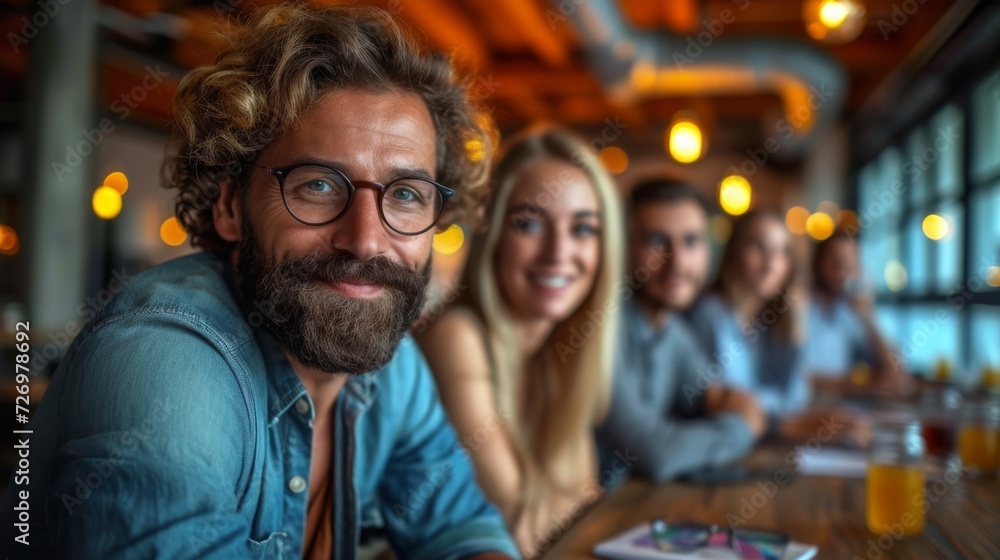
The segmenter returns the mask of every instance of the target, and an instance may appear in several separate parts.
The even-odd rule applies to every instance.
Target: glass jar
[[[937,384],[930,384],[924,390],[921,396],[920,407],[920,413],[921,431],[924,441],[926,453],[930,456],[939,458],[947,461],[954,453],[959,424],[960,409],[962,399],[961,394],[954,386]]]
[[[963,411],[959,441],[959,454],[962,465],[968,474],[975,476],[980,476],[997,472],[1000,468],[1000,400],[996,397],[991,397],[986,399],[970,403],[963,407]]]
[[[920,421],[908,414],[879,419],[873,426],[873,438],[869,454],[867,481],[867,524],[872,533],[911,536],[921,534],[924,524],[924,497],[925,475],[923,462],[924,454],[924,441],[921,435]]]

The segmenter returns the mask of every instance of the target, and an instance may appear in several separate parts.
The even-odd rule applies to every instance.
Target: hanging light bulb
[[[862,0],[806,0],[803,4],[802,12],[804,24],[809,35],[816,40],[831,44],[839,44],[849,42],[857,38],[864,29],[866,12]]]

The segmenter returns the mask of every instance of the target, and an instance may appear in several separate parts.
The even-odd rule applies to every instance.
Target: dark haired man
[[[669,180],[649,180],[638,185],[632,192],[629,220],[629,259],[634,278],[646,278],[631,300],[624,302],[622,332],[617,352],[611,410],[597,434],[604,450],[628,450],[635,472],[660,481],[703,468],[717,466],[743,456],[765,430],[765,416],[753,396],[717,385],[708,360],[679,313],[695,300],[708,274],[710,250],[707,234],[711,206],[696,187]],[[662,261],[662,265],[650,270],[646,263]],[[663,259],[649,259],[650,252],[658,252]]]
[[[400,558],[498,558],[518,555],[498,512],[482,496],[466,456],[447,421],[422,354],[404,332],[420,312],[427,280],[433,230],[448,207],[460,208],[483,173],[454,151],[474,125],[474,114],[446,62],[415,49],[386,14],[371,9],[278,7],[262,12],[213,66],[193,70],[177,94],[177,151],[166,184],[179,189],[178,214],[204,252],[167,263],[137,276],[78,336],[56,374],[33,421],[31,482],[14,482],[4,506],[4,543],[15,555],[50,558],[356,558],[363,504],[379,503],[388,538]],[[31,507],[22,546],[11,534],[21,502]],[[196,203],[211,192],[209,206]]]

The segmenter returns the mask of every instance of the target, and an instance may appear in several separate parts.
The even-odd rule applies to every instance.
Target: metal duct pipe
[[[739,4],[735,3],[728,22],[722,21],[707,22],[703,31],[694,36],[686,37],[664,32],[639,32],[625,22],[615,0],[550,0],[561,15],[573,23],[584,46],[589,64],[612,98],[620,102],[632,102],[651,97],[677,95],[758,93],[764,91],[776,92],[783,101],[783,114],[764,124],[765,143],[772,139],[770,151],[776,157],[786,160],[801,156],[818,138],[835,124],[846,101],[847,89],[846,76],[839,63],[823,50],[797,41],[766,37],[729,39],[719,38],[723,27],[738,17]]]

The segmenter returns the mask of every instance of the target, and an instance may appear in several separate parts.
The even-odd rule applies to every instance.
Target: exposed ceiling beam
[[[555,67],[564,67],[570,63],[570,54],[567,48],[556,33],[554,28],[545,17],[545,13],[531,0],[504,0],[493,3],[494,8],[508,23],[510,32],[518,33],[537,56],[549,65]]]
[[[467,17],[458,9],[454,3],[443,0],[421,0],[417,1],[401,1],[392,5],[399,7],[399,13],[413,24],[416,30],[422,31],[434,45],[452,55],[462,65],[473,70],[484,71],[489,67],[491,58],[488,47]]]

